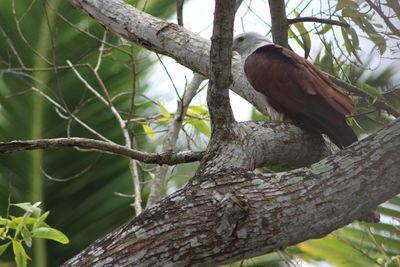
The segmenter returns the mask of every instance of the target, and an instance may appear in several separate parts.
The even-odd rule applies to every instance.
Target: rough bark
[[[386,128],[347,149],[310,166],[283,173],[258,175],[242,168],[214,169],[206,173],[201,168],[188,185],[144,212],[133,220],[105,237],[98,240],[63,266],[141,266],[213,266],[275,251],[308,239],[321,237],[336,229],[362,217],[379,204],[400,192],[400,159],[397,154],[400,144],[400,121],[398,120]],[[225,158],[229,158],[232,154],[225,154]],[[220,150],[225,150],[222,143]]]

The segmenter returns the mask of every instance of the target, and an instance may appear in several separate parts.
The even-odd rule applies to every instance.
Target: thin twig
[[[25,66],[22,60],[12,42],[12,41],[7,34],[4,29],[3,29],[0,24],[0,31],[2,34],[5,40],[7,41],[8,45],[13,52],[17,59],[20,65],[24,68],[25,68]]]
[[[366,1],[370,7],[374,9],[380,16],[384,21],[385,23],[389,28],[392,32],[394,34],[400,37],[400,30],[394,25],[393,24],[388,17],[384,14],[382,10],[370,0],[366,0]]]
[[[97,161],[96,159],[96,161],[92,163],[81,171],[71,176],[64,178],[56,178],[52,176],[51,176],[46,172],[43,169],[41,170],[43,175],[50,180],[58,182],[65,182],[73,180],[81,176],[85,173],[89,171],[95,164]]]
[[[177,9],[177,19],[178,25],[183,26],[183,10],[184,0],[178,0],[176,1]]]
[[[167,67],[166,66],[163,62],[161,58],[157,53],[156,55],[158,59],[165,71],[174,89],[176,94],[180,101],[181,99],[182,101],[182,97],[179,94],[178,90],[169,72]]]
[[[85,67],[90,68],[90,65],[86,63],[82,64],[73,64],[72,66],[70,65],[56,66],[48,68],[34,68],[26,67],[14,68],[0,69],[0,72],[6,72],[25,71],[33,72],[38,71],[48,71],[63,70],[67,70],[73,68]]]
[[[100,48],[99,49],[99,54],[97,63],[94,69],[95,72],[98,72],[99,69],[101,64],[104,51],[104,43],[106,42],[107,36],[107,30],[105,30],[103,36],[103,37]]]
[[[376,97],[371,95],[359,88],[346,82],[339,79],[327,73],[325,73],[335,84],[347,90],[351,93],[355,95],[367,98],[371,100],[376,99],[374,98]],[[388,104],[380,100],[378,100],[373,104],[377,107],[386,111],[391,115],[397,118],[400,117],[400,112],[399,112]]]
[[[39,140],[17,140],[9,142],[0,142],[0,153],[3,154],[12,153],[22,151],[40,149],[53,149],[63,147],[78,147],[93,148],[100,152],[113,154],[137,160],[145,163],[154,164],[164,164],[173,165],[177,164],[197,161],[201,159],[206,152],[181,151],[183,152],[150,153],[144,152],[128,148],[124,146],[103,141],[92,139],[76,137],[72,137],[70,138],[38,139]]]
[[[56,107],[56,109],[63,111],[65,114],[69,114],[67,115],[74,120],[89,131],[103,140],[111,143],[114,144],[114,142],[113,142],[99,133],[82,121],[77,117],[74,114],[70,113],[63,107],[49,96],[37,88],[33,87],[32,86],[32,90],[38,93]]]
[[[84,34],[93,39],[101,43],[103,43],[103,40],[102,40],[96,36],[78,27],[66,18],[58,11],[53,7],[51,5],[49,2],[47,2],[48,6],[56,13],[59,18],[60,18],[66,23],[70,26],[75,29],[79,32]],[[120,48],[118,45],[114,45],[110,43],[106,42],[104,42],[104,44],[112,48],[117,50],[122,53],[129,55],[129,52],[125,51],[125,50]]]
[[[201,83],[205,78],[202,74],[195,73],[192,80],[189,85],[185,89],[183,99],[179,101],[177,107],[172,123],[169,125],[168,132],[165,137],[161,152],[171,152],[175,149],[180,130],[182,129],[183,119],[186,113],[190,103],[194,96]],[[168,166],[162,165],[157,167],[154,179],[152,179],[151,188],[150,194],[147,203],[146,208],[148,208],[155,204],[160,198],[163,184],[165,180],[168,170]]]
[[[288,25],[300,22],[316,22],[326,24],[335,25],[343,27],[348,27],[349,29],[350,25],[348,23],[330,19],[326,19],[313,17],[297,17],[299,18],[287,19]]]
[[[15,0],[12,0],[12,12],[14,19],[15,20],[18,33],[23,42],[27,45],[30,50],[49,65],[53,66],[55,65],[54,63],[50,61],[38,52],[28,41],[25,37],[20,26],[21,21],[22,20],[17,18],[16,10],[15,5]]]
[[[131,118],[134,114],[135,107],[135,103],[137,91],[137,82],[136,63],[133,51],[133,43],[130,48],[131,48],[130,58],[131,62],[132,84],[132,88],[131,105],[127,119],[124,123],[125,127],[121,130],[125,133],[126,145],[133,150],[136,146],[135,137],[135,133],[132,127],[131,136],[133,137],[129,137],[129,129],[128,125],[131,120]],[[129,165],[132,179],[134,186],[134,201],[133,205],[135,208],[136,216],[142,212],[142,208],[141,201],[142,203],[141,194],[141,183],[138,171],[138,162],[130,158]]]
[[[125,122],[113,104],[108,93],[108,91],[98,73],[95,69],[91,68],[104,93],[107,97],[104,97],[93,88],[82,76],[75,68],[72,68],[75,74],[96,97],[108,107],[116,119],[119,125],[123,135],[126,148],[132,148],[133,143],[129,134],[129,132]],[[142,212],[141,201],[141,196],[140,183],[137,170],[137,164],[132,158],[129,162],[129,165],[134,185],[135,195],[135,200],[134,204],[136,213],[136,216]],[[66,62],[72,67],[71,61]]]

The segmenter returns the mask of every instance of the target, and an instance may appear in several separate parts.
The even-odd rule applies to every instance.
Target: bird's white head
[[[256,32],[246,32],[238,35],[234,37],[233,41],[233,45],[232,49],[240,54],[242,58],[245,58],[253,52],[258,48],[267,44],[273,43],[264,36]]]

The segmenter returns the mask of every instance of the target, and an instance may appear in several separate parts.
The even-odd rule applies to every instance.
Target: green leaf
[[[361,89],[366,92],[373,96],[375,96],[375,97],[380,99],[383,98],[383,97],[378,90],[370,85],[365,83],[360,83],[362,84],[358,84]]]
[[[332,58],[333,53],[332,48],[332,44],[330,43],[325,43],[325,53],[320,62],[321,68],[329,73],[333,73],[334,71],[334,67],[333,62],[334,62]]]
[[[385,27],[383,25],[376,23],[375,23],[372,25],[379,29],[383,29]]]
[[[150,139],[154,139],[156,137],[156,133],[155,133],[154,129],[147,125],[142,125],[145,132]]]
[[[257,111],[257,109],[253,107],[252,109],[251,116],[251,120],[269,120],[269,117],[266,116]]]
[[[304,56],[304,58],[308,58],[311,48],[311,40],[310,36],[308,32],[304,26],[304,23],[295,23],[294,26],[296,27],[300,34],[300,36],[303,42]]]
[[[0,246],[0,257],[2,255],[11,243],[11,241],[5,244],[1,245]]]
[[[318,35],[322,35],[326,33],[332,29],[332,25],[328,24],[325,24],[322,29],[318,32],[317,33]]]
[[[160,103],[158,103],[159,107],[164,118],[168,118],[168,120],[171,116],[167,109]]]
[[[305,27],[303,22],[298,22],[300,23],[294,23],[294,25],[300,34],[300,36],[302,40],[304,52],[304,58],[307,58],[309,55],[311,48],[311,39],[309,33]],[[299,13],[295,11],[294,12],[297,17],[299,16]]]
[[[40,216],[39,220],[36,220],[32,228],[33,229],[35,229],[39,227],[49,227],[49,225],[48,224],[44,222],[48,216],[50,212],[48,211],[46,212]]]
[[[11,227],[9,228],[15,228],[13,227],[17,226],[22,223],[29,225],[33,224],[38,221],[37,220],[37,219],[32,217],[26,218],[25,216],[23,217],[16,217],[10,216],[12,220],[11,220],[9,225],[6,225]]]
[[[43,223],[47,218],[50,212],[51,211],[46,211],[45,213],[40,216],[39,221],[41,223]]]
[[[333,238],[333,234],[320,239],[311,239],[296,246],[309,257],[317,258],[321,258],[329,262],[335,266],[373,266],[374,262],[368,257],[356,249],[342,241]]]
[[[32,235],[30,231],[28,230],[26,226],[23,226],[21,229],[21,233],[23,240],[28,247],[31,247],[32,243]]]
[[[300,47],[304,49],[304,45],[303,43],[297,35],[289,28],[288,31],[288,35],[290,38],[294,38],[297,43],[298,43]]]
[[[39,227],[32,231],[33,237],[36,238],[40,238],[49,239],[65,244],[69,243],[69,240],[67,236],[60,231],[56,229],[47,227]]]
[[[344,8],[343,8],[342,12],[342,16],[346,17],[357,18],[364,18],[365,16],[365,15],[361,13],[354,9],[350,8],[346,8],[348,7]]]
[[[385,52],[387,47],[385,38],[376,31],[374,27],[369,21],[368,19],[364,18],[360,20],[362,21],[361,22],[357,20],[354,20],[361,29],[368,34],[368,35],[372,41],[377,47],[381,55]]]
[[[339,0],[337,5],[336,6],[335,11],[338,11],[346,7],[358,8],[358,4],[351,0]]]
[[[28,255],[26,254],[25,250],[19,241],[12,240],[13,249],[15,262],[18,267],[26,267],[27,265],[27,259],[30,259]]]
[[[16,217],[10,216],[11,220],[8,221],[7,226],[7,227],[11,229],[15,229],[19,227],[18,226],[21,222],[23,218],[24,217]]]
[[[378,34],[372,33],[367,33],[371,39],[378,48],[379,51],[382,56],[384,52],[385,52],[387,47],[386,45],[386,41],[384,37]]]
[[[189,108],[188,106],[188,110],[187,114],[194,116],[208,116],[208,111],[204,108],[201,106],[190,106]]]
[[[7,225],[8,224],[10,220],[9,220],[5,218],[2,218],[0,215],[0,225]]]
[[[196,129],[197,130],[206,136],[210,138],[211,136],[211,130],[210,128],[203,120],[199,119],[196,119],[188,121],[189,124],[193,125]]]
[[[41,209],[37,207],[42,203],[40,202],[36,202],[36,203],[32,205],[32,204],[28,202],[24,202],[24,203],[11,204],[12,206],[16,206],[28,212],[32,213],[35,217],[39,217],[41,212]]]
[[[3,240],[6,236],[7,232],[7,228],[3,227],[0,227],[0,240]]]
[[[352,43],[353,41],[354,48],[358,50],[360,49],[359,44],[359,40],[357,32],[352,28],[349,28],[348,31],[350,32]]]
[[[355,50],[359,48],[358,45],[358,37],[354,42],[353,40],[354,36],[352,35],[350,35],[352,39],[349,38],[350,30],[342,27],[341,30],[342,36],[344,40],[344,44],[346,49],[349,54],[353,54],[359,63],[362,64],[362,62],[358,55],[357,51]]]

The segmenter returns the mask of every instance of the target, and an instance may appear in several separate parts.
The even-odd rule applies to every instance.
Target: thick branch
[[[348,23],[340,21],[329,19],[320,18],[312,17],[296,17],[298,18],[288,19],[287,20],[288,25],[300,22],[314,22],[326,24],[335,25],[343,27],[350,27],[350,25]]]
[[[281,45],[285,47],[289,47],[288,40],[288,22],[287,20],[285,8],[286,8],[284,0],[268,0],[270,10],[271,20],[271,30],[274,44],[275,43]]]
[[[209,145],[208,152],[203,159],[198,171],[208,175],[216,170],[241,168],[249,170],[266,166],[279,166],[291,169],[306,166],[318,161],[331,154],[328,148],[324,145],[324,141],[320,135],[304,131],[289,122],[251,121],[247,122],[227,124],[225,132],[229,131],[229,135],[226,135],[217,140],[211,139]]]
[[[398,152],[400,145],[400,121],[397,120],[377,133],[311,166],[284,173],[257,175],[245,170],[232,168],[216,171],[205,178],[202,173],[198,173],[187,186],[162,201],[119,229],[98,240],[91,246],[63,265],[84,267],[98,265],[129,266],[214,266],[263,254],[289,246],[311,238],[321,237],[336,229],[362,217],[379,204],[400,192],[400,158]]]
[[[233,26],[236,9],[236,0],[216,0],[213,32],[210,56],[210,67],[211,71],[207,99],[211,122],[212,136],[211,138],[215,138],[215,132],[216,128],[224,127],[227,123],[231,123],[235,122],[229,100],[229,88],[232,83],[231,65],[232,59],[232,50]]]
[[[34,140],[23,140],[8,142],[0,142],[0,153],[4,154],[27,150],[42,149],[52,149],[62,147],[79,147],[92,148],[99,151],[118,155],[134,159],[146,163],[175,165],[177,164],[191,162],[200,160],[203,156],[204,152],[183,151],[181,152],[169,152],[156,154],[143,152],[119,145],[97,140],[77,137],[73,137],[69,138],[42,139]]]

